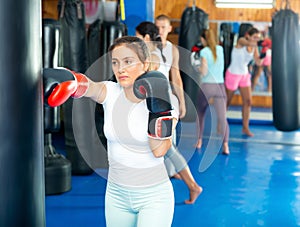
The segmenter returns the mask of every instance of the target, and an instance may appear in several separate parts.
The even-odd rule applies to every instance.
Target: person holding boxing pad
[[[261,48],[260,52],[262,57],[265,55],[265,57],[264,57],[261,65],[256,65],[256,69],[252,79],[252,91],[254,91],[263,70],[266,75],[268,84],[267,85],[267,91],[270,92],[271,92],[272,88],[272,72],[271,68],[272,52],[272,41],[269,37],[265,37],[264,39],[259,41],[258,44],[259,48],[260,46]]]
[[[112,69],[116,77],[117,82],[108,81],[94,82],[84,75],[64,69],[51,69],[44,73],[44,80],[45,100],[49,106],[61,105],[70,97],[78,98],[87,97],[103,105],[104,113],[104,132],[107,139],[107,145],[109,164],[109,171],[105,199],[105,211],[106,223],[108,227],[157,226],[171,226],[174,210],[174,195],[173,188],[164,165],[164,156],[172,144],[172,136],[178,117],[176,100],[170,92],[168,79],[158,71],[149,71],[150,59],[149,51],[144,41],[136,37],[125,36],[115,40],[109,49],[112,62]]]
[[[185,204],[193,204],[196,200],[203,190],[198,184],[194,178],[187,163],[185,159],[180,152],[176,144],[176,138],[174,135],[172,147],[168,151],[165,156],[165,163],[167,171],[169,176],[181,179],[185,182],[189,190],[189,199],[185,200]],[[166,78],[169,82],[169,72],[171,66],[167,65],[165,56],[163,54],[162,44],[161,39],[159,35],[159,30],[155,24],[148,21],[144,21],[139,24],[136,28],[136,36],[144,40],[146,43],[151,53],[152,63],[152,70],[156,70],[161,72]],[[176,97],[179,103],[180,102],[177,96]],[[171,89],[171,83],[170,86]]]

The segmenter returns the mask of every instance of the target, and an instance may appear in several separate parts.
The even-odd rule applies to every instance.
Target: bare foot
[[[249,129],[243,129],[242,132],[244,135],[251,137],[255,136],[254,135]]]
[[[190,188],[190,198],[189,200],[185,200],[185,204],[193,204],[201,193],[202,193],[203,189],[203,188],[196,184],[195,184],[191,190]]]
[[[176,173],[177,174],[175,174],[170,178],[173,178],[181,180],[182,179],[180,175]]]
[[[223,150],[222,154],[227,155],[231,154],[230,153],[228,145],[228,143],[224,143],[223,146]]]
[[[202,147],[202,139],[198,139],[197,143],[196,143],[195,147],[199,149]]]

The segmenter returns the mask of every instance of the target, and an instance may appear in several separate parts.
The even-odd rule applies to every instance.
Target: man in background
[[[172,31],[172,27],[170,19],[168,16],[162,14],[162,15],[157,16],[155,19],[155,24],[158,28],[159,30],[159,34],[161,38],[163,46],[163,53],[166,58],[166,66],[169,67],[169,79],[172,85],[173,91],[177,98],[178,98],[179,104],[179,117],[182,118],[185,116],[186,112],[186,106],[185,102],[183,84],[179,69],[179,53],[178,48],[169,41],[167,40],[168,34]]]

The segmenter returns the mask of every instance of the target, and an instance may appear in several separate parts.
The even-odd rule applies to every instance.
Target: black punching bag
[[[0,66],[1,70],[0,89],[1,93],[0,100],[0,126],[0,143],[1,145],[0,156],[0,226],[7,227],[24,226],[37,227],[41,227],[45,226],[45,202],[43,140],[43,112],[42,69],[41,11],[41,1],[34,0],[30,1],[17,0],[15,1],[1,1],[0,15],[1,29],[2,27],[0,47]]]
[[[196,121],[197,115],[195,106],[199,105],[198,104],[198,95],[200,87],[199,86],[201,82],[200,77],[197,72],[193,69],[190,59],[191,51],[193,46],[199,42],[200,37],[202,30],[208,28],[208,14],[194,5],[194,6],[186,8],[182,14],[180,28],[178,44],[180,57],[179,62],[180,71],[183,83],[184,91],[185,91],[186,109],[187,110],[186,115],[182,120],[185,121]]]
[[[107,141],[103,131],[104,119],[104,114],[102,105],[98,104],[90,100],[85,100],[85,106],[84,110],[81,110],[82,103],[80,99],[73,101],[73,122],[75,123],[73,129],[77,144],[84,158],[92,168],[108,168],[107,147]],[[109,47],[116,38],[123,36],[127,34],[127,27],[121,21],[112,21],[110,22],[97,20],[89,26],[87,38],[88,38],[88,53],[90,66],[86,73],[87,76],[94,81],[113,80],[114,76],[112,70],[110,57],[107,52]],[[80,125],[80,115],[84,114],[85,116],[85,122],[84,120],[85,130]]]
[[[201,9],[195,6],[191,6],[193,7],[187,7],[184,11],[181,17],[180,29],[179,36],[178,45],[182,47],[191,51],[192,47],[199,41],[200,36],[203,29],[208,29],[209,26],[208,21],[208,14]]]
[[[88,33],[88,47],[89,65],[90,65],[95,62],[98,58],[106,54],[109,47],[113,42],[116,38],[123,37],[121,36],[127,35],[127,28],[125,24],[119,21],[102,21],[98,19],[89,26]],[[109,70],[106,71],[109,72],[107,71],[112,71],[110,66]]]
[[[94,63],[98,65],[92,67],[98,67],[100,71],[98,73],[98,78],[94,78],[98,81],[101,81],[113,79],[114,76],[112,70],[111,61],[110,57],[107,52],[110,45],[112,45],[115,39],[123,36],[127,34],[127,28],[125,24],[119,21],[105,21],[97,20],[89,26],[87,37],[88,41],[88,53],[89,63],[90,67]]]
[[[62,44],[61,53],[61,60],[60,65],[77,72],[85,73],[88,67],[87,46],[85,23],[85,9],[82,0],[60,0],[58,3],[59,20],[61,25],[61,40]],[[71,161],[72,169],[72,174],[79,175],[91,174],[93,171],[83,157],[78,148],[73,129],[73,99],[69,99],[63,106],[64,118],[65,140],[66,153],[67,159]],[[79,113],[77,121],[83,124],[82,127],[84,127],[85,115]],[[84,98],[79,100],[80,105],[79,112],[83,111],[85,107]]]
[[[231,52],[233,48],[233,44],[234,34],[232,31],[232,24],[230,23],[222,23],[220,26],[220,41],[223,48],[224,54],[224,76],[226,71],[226,70],[230,64],[231,60]]]
[[[300,105],[299,90],[300,63],[299,32],[299,19],[297,14],[288,9],[284,9],[277,12],[272,19],[272,82],[273,117],[274,125],[278,130],[285,131],[291,131],[296,130],[300,127],[299,112]]]
[[[55,148],[52,144],[52,133],[59,131],[61,122],[60,115],[60,106],[52,108],[47,105],[44,105],[44,143],[45,187],[45,195],[55,194],[59,194],[71,190],[71,162],[65,158],[62,154],[56,153]],[[59,45],[60,29],[60,25],[57,20],[51,19],[43,19],[43,31],[42,35],[43,45],[43,68],[52,68],[58,66],[58,55]]]

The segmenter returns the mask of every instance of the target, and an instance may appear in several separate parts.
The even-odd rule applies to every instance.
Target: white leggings
[[[145,188],[130,189],[126,189],[123,187],[107,181],[107,186],[105,200],[105,214],[107,227],[151,227],[155,226],[164,227],[170,227],[172,223],[174,210],[174,194],[172,185],[170,181],[168,181],[161,184]]]

